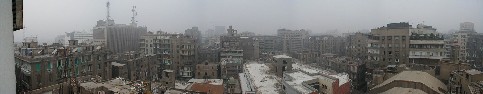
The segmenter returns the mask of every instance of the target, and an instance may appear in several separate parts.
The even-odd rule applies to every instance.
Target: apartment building
[[[175,70],[178,77],[189,79],[194,77],[194,72],[196,64],[198,64],[198,48],[196,40],[191,37],[180,34],[170,34],[161,32],[155,33],[157,34],[150,33],[143,35],[139,42],[140,46],[141,45],[139,50],[142,51],[146,55],[156,55],[161,58],[162,64],[167,64],[171,66],[169,69]]]
[[[346,52],[348,56],[354,58],[362,60],[366,60],[367,58],[367,54],[368,40],[368,34],[358,32],[348,36],[347,39],[347,52]]]
[[[467,48],[469,40],[469,38],[471,35],[476,34],[476,31],[474,29],[474,24],[470,22],[464,22],[460,24],[460,29],[459,31],[452,34],[453,35],[451,40],[452,42],[452,44],[451,45],[454,50],[455,51],[451,54],[457,54],[458,57],[454,58],[455,59],[461,62],[465,62],[465,63],[469,62],[467,58],[468,58],[469,55],[468,52],[469,49]]]
[[[483,70],[483,38],[483,34],[479,33],[477,34],[473,34],[469,36],[468,41],[467,48],[468,56],[467,58],[469,62],[468,63],[475,66],[475,68],[480,69],[478,70]]]
[[[303,29],[299,30],[280,29],[279,29],[277,31],[277,36],[281,38],[282,48],[282,52],[285,53],[289,54],[293,53],[293,54],[304,51],[302,50],[307,47],[307,40],[309,37],[309,31]]]
[[[440,60],[441,60],[448,57],[445,56],[447,56],[445,52],[446,50],[444,47],[445,43],[442,34],[438,33],[434,27],[421,24],[419,24],[416,26],[418,27],[411,30],[411,35],[409,36],[410,40],[409,49],[410,49],[409,54],[410,63],[423,64],[434,66],[437,66]]]
[[[196,71],[195,78],[198,79],[216,79],[220,78],[220,72],[221,72],[219,68],[220,68],[219,64],[215,63],[204,62],[200,64],[197,64],[196,67]]]
[[[375,29],[371,29],[370,35],[367,37],[369,37],[368,46],[368,59],[371,63],[369,65],[370,67],[375,68],[380,67],[384,67],[388,65],[392,65],[403,64],[409,63],[409,44],[410,40],[409,37],[412,26],[405,22],[400,22],[402,23],[393,23],[387,24],[387,26],[380,27]]]
[[[58,46],[48,45],[38,45],[36,39],[23,42],[23,46],[18,49],[15,55],[15,72],[17,80],[17,91],[21,92],[33,90],[70,81],[68,78],[96,77],[99,77],[103,80],[112,79],[111,63],[113,60],[110,56],[112,53],[101,46],[89,45],[81,45],[77,43],[77,40],[70,40],[69,46],[65,46],[56,45]]]

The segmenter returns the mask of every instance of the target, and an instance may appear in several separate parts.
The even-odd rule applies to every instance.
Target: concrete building
[[[202,41],[202,35],[200,30],[198,30],[198,27],[193,27],[190,29],[185,30],[185,33],[183,33],[187,36],[191,37],[191,38],[196,40],[196,43],[200,43],[197,45],[201,45]]]
[[[458,32],[471,33],[476,33],[475,29],[474,28],[474,23],[470,22],[462,22],[464,23],[460,23],[460,31]]]
[[[127,71],[127,77],[126,79],[133,81],[139,80],[142,81],[149,81],[154,80],[160,78],[158,74],[158,69],[160,66],[160,60],[156,57],[158,56],[146,56],[136,52],[124,52],[126,53],[122,53],[122,55],[117,58],[117,62],[121,64],[125,64],[127,68],[124,68],[128,70],[121,70],[123,71]]]
[[[345,43],[345,39],[344,38],[339,36],[325,35],[321,35],[317,36],[310,36],[308,40],[309,40],[308,44],[311,50],[311,52],[316,52],[315,55],[316,56],[320,56],[321,54],[330,53],[338,55],[345,55],[346,50],[345,47],[346,47],[344,41]]]
[[[354,58],[362,60],[366,60],[367,58],[367,54],[368,38],[368,34],[358,32],[353,34],[352,34],[347,37],[347,52],[346,52],[348,56]]]
[[[217,62],[219,62],[219,56],[220,54],[219,49],[215,48],[208,47],[206,48],[201,48],[199,51],[199,61]]]
[[[452,58],[461,62],[468,62],[467,60],[468,52],[467,54],[468,49],[467,47],[468,39],[471,34],[472,33],[460,32],[456,32],[455,34],[454,32],[451,41],[452,41],[451,45],[453,52],[452,50],[452,55],[457,56],[457,57]]]
[[[139,43],[141,45],[140,50],[146,55],[156,55],[161,57],[161,61],[165,64],[172,66],[166,69],[171,69],[176,71],[178,77],[189,79],[195,76],[194,75],[195,65],[199,63],[198,58],[198,44],[195,39],[185,35],[181,34],[173,34],[163,33],[151,34],[147,34],[142,36]]]
[[[81,45],[77,44],[77,40],[71,40],[69,46],[64,47],[60,46],[38,45],[36,40],[29,41],[23,42],[23,46],[15,53],[15,72],[17,80],[18,86],[17,84],[18,90],[16,91],[22,92],[29,91],[58,84],[63,83],[69,82],[71,78],[91,76],[97,77],[101,77],[101,79],[106,80],[112,78],[111,63],[114,60],[110,57],[111,53],[107,50],[101,46],[85,45]]]
[[[242,94],[241,85],[239,79],[235,79],[234,77],[230,77],[225,84],[226,89],[225,92],[229,94]]]
[[[246,31],[242,32],[241,32],[237,35],[240,36],[247,37],[251,37],[257,35],[253,32]]]
[[[411,30],[411,34],[409,37],[410,41],[409,48],[409,57],[410,63],[424,64],[433,66],[437,66],[440,60],[441,60],[448,57],[445,56],[447,56],[445,52],[446,50],[444,47],[444,40],[442,34],[438,33],[434,27],[421,24],[419,24],[416,26],[418,27]]]
[[[438,73],[440,75],[437,75],[438,78],[445,83],[447,83],[450,77],[451,77],[451,73],[454,71],[461,70],[471,69],[471,65],[467,64],[469,63],[464,63],[458,62],[454,60],[452,61],[444,60],[439,63],[440,68],[438,69],[440,69]]]
[[[285,55],[276,55],[274,56],[273,56],[271,60],[268,62],[271,62],[271,69],[275,75],[281,77],[283,76],[283,72],[287,71],[291,71],[292,69],[292,65],[294,62],[292,57]]]
[[[385,26],[374,29],[371,30],[368,43],[369,43],[368,50],[368,60],[370,61],[369,66],[371,68],[384,67],[388,65],[393,65],[404,64],[409,63],[409,57],[408,59],[409,49],[409,44],[410,40],[409,38],[410,32],[412,28],[408,23],[402,22],[400,23],[393,23],[387,24],[387,27]]]
[[[4,0],[0,1],[0,13],[1,11],[0,18],[0,45],[0,53],[0,60],[2,60],[2,66],[0,66],[2,76],[0,76],[1,81],[0,82],[0,90],[3,93],[11,94],[15,94],[16,87],[15,74],[15,63],[13,46],[14,38],[13,31],[18,30],[23,28],[23,0]]]
[[[86,82],[80,83],[81,90],[80,94],[95,94],[99,93],[104,94],[134,94],[138,93],[138,91],[134,89],[132,89],[136,87],[133,85],[128,84],[133,82],[127,81],[126,81],[120,78],[116,78],[105,82]]]
[[[260,51],[259,51],[261,55],[262,57],[263,55],[261,54],[275,54],[281,52],[282,48],[281,49],[282,45],[280,37],[276,36],[253,36],[253,39],[257,41],[258,41],[258,46]]]
[[[231,77],[237,77],[239,73],[242,73],[243,71],[243,64],[242,59],[241,61],[239,57],[238,59],[236,58],[223,58],[220,62],[221,78],[224,79],[229,79]]]
[[[233,29],[234,28],[230,25],[228,30],[227,28],[228,34],[228,35],[220,37],[220,44],[221,46],[219,56],[221,71],[221,78],[223,79],[227,79],[230,77],[237,77],[239,73],[243,72],[242,67],[245,60],[244,56],[245,52],[243,47],[244,45],[242,41],[242,38],[238,36],[234,36],[237,34],[237,30]]]
[[[294,54],[300,52],[302,52],[305,48],[307,44],[307,40],[309,36],[309,31],[303,29],[299,30],[280,29],[279,29],[277,31],[277,36],[281,38],[282,39],[281,44],[282,42],[282,52],[285,53],[289,54],[293,53]]]
[[[469,36],[468,41],[467,48],[468,56],[467,58],[469,62],[468,63],[472,65],[474,65],[475,68],[479,70],[483,70],[483,48],[482,50],[483,44],[483,34],[479,33],[480,34],[473,34]]]
[[[221,79],[190,79],[186,88],[186,90],[196,91],[197,92],[209,94],[224,94],[224,81]]]
[[[112,67],[112,78],[119,78],[117,77],[122,78],[128,78],[128,66],[126,64],[122,64],[117,62],[113,62],[111,63]]]
[[[93,28],[93,37],[95,42],[99,42],[101,44],[105,44],[107,48],[114,52],[115,53],[122,53],[128,51],[137,51],[139,47],[139,41],[142,35],[147,33],[147,29],[146,27],[138,26],[135,24],[128,24],[130,25],[122,24],[116,24],[115,25],[114,20],[108,19],[107,21],[103,20],[101,20],[97,21],[97,25]]]
[[[243,94],[256,94],[256,91],[254,86],[251,80],[252,78],[245,73],[240,73],[238,77],[239,77],[241,92]]]
[[[197,64],[196,67],[196,71],[195,78],[198,79],[216,79],[220,78],[220,72],[221,72],[219,68],[220,68],[219,64],[206,62],[202,62],[204,63]]]
[[[430,94],[443,94],[448,92],[448,90],[445,84],[444,84],[433,76],[425,72],[417,71],[404,71],[386,80],[382,83],[370,89],[369,93],[373,94],[380,93],[388,94],[392,94],[411,91],[415,91]],[[397,90],[392,90],[394,89],[399,89]],[[406,91],[401,91],[404,90]]]
[[[283,87],[286,93],[289,94],[341,94],[350,94],[350,83],[343,83],[339,81],[340,79],[330,76],[321,74],[319,75],[312,75],[306,74],[303,72],[297,71],[295,72],[288,72],[284,74],[284,78]]]
[[[350,94],[351,89],[351,85],[347,74],[329,74],[322,72],[314,72],[313,70],[307,69],[295,69],[292,71],[288,71],[283,73],[282,87],[287,94]]]
[[[469,62],[467,58],[468,58],[468,50],[469,50],[467,46],[468,46],[469,38],[471,35],[476,34],[476,31],[474,29],[474,24],[470,22],[464,22],[460,24],[460,29],[459,31],[452,34],[453,35],[451,39],[452,43],[451,44],[452,49],[454,50],[452,54],[457,54],[458,57],[452,59],[455,59],[461,62],[465,62],[465,63]]]
[[[224,26],[215,26],[214,29],[214,36],[220,36],[228,34],[226,32],[226,27]]]
[[[479,94],[483,93],[483,72],[474,69],[471,69],[467,70],[457,70],[452,72],[450,78],[448,85],[448,89],[449,93],[460,94]]]
[[[93,39],[93,34],[92,32],[88,32],[84,31],[83,32],[79,31],[75,31],[68,33],[66,31],[66,39],[69,40],[78,40],[79,43],[84,43],[91,44],[91,43]],[[63,43],[61,44],[67,45],[68,43],[68,41],[66,41]]]
[[[260,58],[260,53],[259,44],[257,40],[252,37],[240,37],[240,41],[239,42],[241,43],[239,43],[243,51],[243,59],[246,60],[255,60]]]

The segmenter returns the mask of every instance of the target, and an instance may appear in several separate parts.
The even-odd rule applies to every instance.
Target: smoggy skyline
[[[275,34],[277,29],[283,28],[292,29],[308,29],[315,33],[331,33],[336,30],[340,33],[355,32],[359,30],[366,30],[383,26],[389,23],[398,22],[408,22],[414,26],[419,23],[423,23],[437,28],[439,32],[446,33],[450,30],[458,30],[460,22],[473,22],[477,32],[483,32],[483,10],[483,0],[477,0],[373,0],[302,0],[298,1],[290,0],[194,0],[110,0],[111,6],[111,17],[119,24],[126,24],[130,23],[132,12],[131,13],[132,6],[136,6],[138,25],[145,26],[151,31],[162,30],[168,32],[177,32],[181,33],[185,30],[194,26],[199,27],[203,32],[216,26],[225,26],[232,25],[241,32],[246,31],[254,32],[258,34]],[[52,42],[55,36],[74,31],[91,31],[97,20],[102,20],[106,18],[106,4],[107,0],[26,0],[24,3],[24,19],[25,29],[15,32],[15,42],[22,41],[23,37],[38,36],[40,42]]]

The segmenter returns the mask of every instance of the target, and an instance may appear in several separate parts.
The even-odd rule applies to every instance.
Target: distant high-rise
[[[120,53],[128,51],[137,51],[139,47],[139,42],[141,35],[146,34],[147,32],[147,27],[137,26],[137,22],[134,17],[138,15],[137,14],[135,10],[135,5],[132,10],[133,14],[131,21],[133,21],[129,24],[115,24],[114,20],[110,17],[110,4],[108,1],[106,7],[107,8],[107,12],[106,19],[97,21],[97,25],[93,28],[93,43],[97,45],[101,44],[104,45],[110,50],[115,53]]]
[[[74,32],[66,33],[66,36],[65,36],[67,40],[76,40],[80,43],[91,43],[89,42],[93,39],[93,35],[92,32],[88,32],[72,31]],[[67,45],[68,43],[68,41],[66,41],[61,44]]]
[[[277,31],[277,36],[281,38],[282,39],[281,44],[282,42],[282,52],[285,53],[295,53],[300,52],[306,47],[306,43],[309,36],[309,31],[303,29],[299,30],[280,29],[279,29]]]
[[[106,24],[102,24],[102,23],[106,23],[105,21],[101,20],[99,22],[98,20],[98,24],[93,30],[93,35],[94,41],[95,43],[104,44],[109,49],[115,53],[121,53],[127,51],[134,51],[138,49],[139,47],[139,42],[140,36],[146,33],[147,33],[147,27],[143,27],[134,25],[133,24],[129,25],[123,24],[110,24],[106,26]]]
[[[464,23],[460,23],[460,32],[477,33],[476,32],[474,29],[474,23],[470,22],[462,22]]]
[[[225,26],[215,26],[214,35],[216,36],[223,35],[227,33],[226,30]]]
[[[193,27],[190,29],[185,30],[185,35],[192,38],[196,40],[197,43],[201,43],[201,41],[202,37],[201,32],[198,28],[199,27]]]
[[[454,60],[462,62],[468,62],[467,60],[468,54],[468,50],[467,45],[469,41],[468,40],[470,39],[468,39],[471,35],[476,34],[476,31],[474,29],[474,24],[470,22],[462,22],[464,23],[460,23],[460,30],[457,32],[453,33],[453,35],[451,39],[452,44],[451,45],[453,49],[453,54],[452,52],[453,58]]]

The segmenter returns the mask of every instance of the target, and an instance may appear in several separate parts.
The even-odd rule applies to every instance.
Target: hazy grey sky
[[[161,30],[169,32],[181,32],[193,26],[197,26],[203,31],[219,25],[232,25],[240,31],[248,31],[263,34],[274,34],[278,28],[297,29],[308,29],[315,33],[322,33],[337,30],[340,32],[355,32],[362,29],[370,29],[382,26],[392,22],[409,22],[413,25],[423,22],[436,28],[441,32],[446,33],[449,29],[459,29],[459,23],[467,21],[475,23],[475,29],[479,32],[483,32],[483,0],[110,0],[111,4],[111,16],[117,23],[126,24],[130,22],[130,18],[132,14],[131,10],[132,6],[137,6],[138,15],[137,18],[139,25],[147,26],[149,31],[154,31]],[[76,30],[81,31],[85,30],[88,31],[95,25],[97,20],[105,19],[106,15],[106,4],[107,0],[24,0],[24,17],[25,29],[20,31],[15,32],[15,41],[22,41],[25,32],[25,36],[38,36],[40,42],[52,42],[55,36]]]

